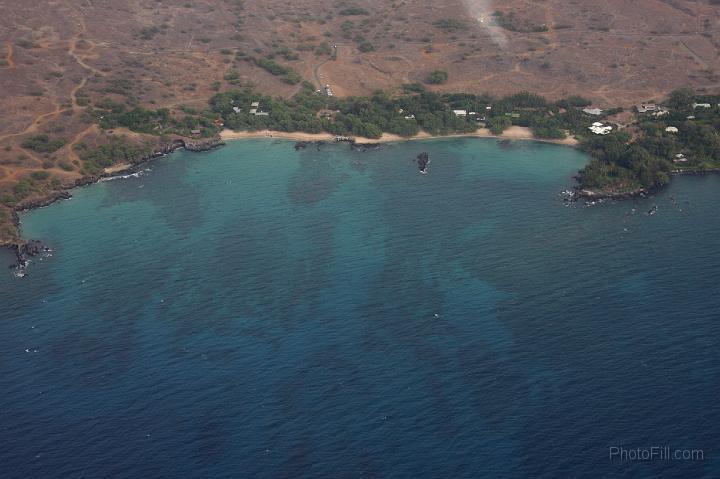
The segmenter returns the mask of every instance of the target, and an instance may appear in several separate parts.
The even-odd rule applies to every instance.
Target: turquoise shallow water
[[[352,152],[343,145],[294,151],[290,142],[259,140],[233,143],[220,150],[203,154],[177,153],[151,164],[140,177],[108,181],[75,191],[73,199],[23,215],[23,234],[50,243],[54,256],[33,262],[25,279],[0,274],[0,477],[717,477],[720,416],[719,233],[720,176],[675,178],[671,186],[654,198],[591,207],[565,207],[557,195],[587,159],[570,148],[528,142],[504,144],[484,139],[454,139],[389,145],[380,151]],[[704,450],[704,461],[609,461],[609,446],[648,447],[657,445]],[[430,175],[421,176],[412,160],[421,150],[431,153]],[[657,215],[644,214],[658,204]]]

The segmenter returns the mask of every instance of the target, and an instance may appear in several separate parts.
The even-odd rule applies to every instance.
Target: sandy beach
[[[112,174],[124,172],[132,167],[132,165],[128,163],[122,163],[120,164],[114,165],[110,167],[105,168],[104,171],[105,174]]]
[[[512,140],[528,140],[574,146],[579,143],[575,137],[569,137],[563,140],[550,140],[533,138],[531,129],[524,127],[512,126],[500,135],[493,135],[488,129],[482,128],[470,133],[443,135],[432,135],[423,131],[412,137],[403,137],[395,134],[385,133],[379,138],[353,137],[356,142],[369,144],[408,141],[415,140],[469,137],[488,138],[494,138]],[[257,139],[264,138],[283,139],[297,141],[334,141],[336,136],[329,133],[284,132],[268,130],[248,131],[236,131],[225,129],[220,134],[221,139],[225,141],[247,139]],[[118,174],[130,169],[133,165],[126,163],[104,168],[104,175]]]
[[[432,135],[426,132],[421,132],[417,135],[412,137],[404,137],[393,134],[385,133],[379,138],[353,137],[358,143],[382,143],[426,139],[466,137],[498,138],[512,140],[531,140],[573,146],[578,144],[578,140],[572,136],[562,140],[550,140],[534,138],[529,128],[517,126],[512,126],[500,135],[494,135],[488,130],[484,128],[478,129],[477,132],[445,135]],[[320,133],[316,134],[299,132],[283,132],[267,130],[252,131],[234,131],[226,129],[219,134],[223,140],[255,139],[260,138],[273,138],[300,141],[333,141],[336,136],[328,133]]]

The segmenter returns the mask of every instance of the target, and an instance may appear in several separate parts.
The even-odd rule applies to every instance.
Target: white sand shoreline
[[[427,139],[458,138],[466,137],[491,138],[514,140],[527,140],[558,144],[569,146],[575,146],[580,142],[572,136],[562,140],[554,140],[534,138],[530,129],[525,127],[512,126],[500,135],[494,135],[488,130],[483,128],[471,133],[466,133],[443,135],[432,135],[426,132],[421,132],[417,135],[412,137],[403,137],[395,134],[383,133],[380,139],[357,137],[353,138],[360,143],[383,143]],[[266,138],[283,139],[301,141],[334,141],[335,135],[327,133],[282,132],[269,130],[247,131],[234,131],[225,128],[219,135],[224,141],[233,140]]]

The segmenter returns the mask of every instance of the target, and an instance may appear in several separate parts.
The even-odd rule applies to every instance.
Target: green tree
[[[513,124],[510,118],[506,116],[496,116],[490,118],[486,123],[487,128],[489,129],[492,134],[497,135],[501,134],[508,128]]]
[[[695,96],[695,92],[690,88],[686,87],[683,87],[672,91],[668,99],[668,105],[674,109],[683,110],[689,109],[694,100]]]
[[[447,82],[448,78],[448,73],[443,70],[435,70],[426,77],[425,82],[429,84],[443,84]]]

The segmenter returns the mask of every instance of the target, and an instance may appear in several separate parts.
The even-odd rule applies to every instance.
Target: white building
[[[600,122],[594,122],[588,129],[595,134],[600,135],[606,135],[610,133],[612,131],[613,127],[609,125],[605,126]]]
[[[261,111],[260,104],[259,100],[251,103],[251,108],[248,112],[252,115],[259,116],[269,116],[269,114],[270,113]]]
[[[604,110],[597,108],[585,108],[581,111],[589,115],[598,116],[602,114]]]
[[[671,133],[678,133],[679,131],[677,127],[672,126],[668,126],[665,130],[666,132]]]
[[[693,103],[692,105],[693,109],[702,108],[711,108],[711,104],[707,103]]]
[[[461,117],[466,117],[467,115],[467,110],[453,110],[453,112],[456,116]]]
[[[658,108],[656,104],[650,103],[643,103],[641,104],[636,106],[637,109],[639,113],[641,113],[652,112],[657,111]]]

